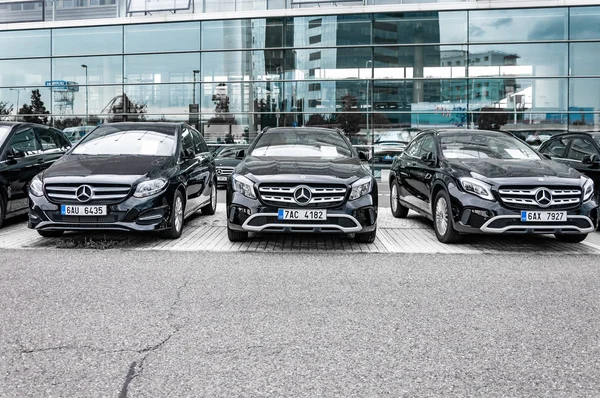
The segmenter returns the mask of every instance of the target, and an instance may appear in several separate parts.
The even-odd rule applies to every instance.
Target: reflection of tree
[[[147,112],[147,104],[140,103],[130,100],[128,96],[124,93],[113,98],[103,110],[102,113],[112,115],[109,121],[117,122],[122,121],[141,121],[145,120],[145,115]]]
[[[44,103],[41,99],[41,95],[39,89],[34,89],[36,90],[32,90],[31,99],[31,105],[24,104],[18,113],[24,115],[47,115],[50,113],[45,107]],[[23,119],[26,122],[41,124],[45,124],[49,121],[47,116],[24,116]]]
[[[0,120],[6,120],[5,115],[10,115],[13,109],[13,105],[11,104],[9,107],[8,102],[4,101],[0,101]]]
[[[483,130],[500,130],[502,126],[508,122],[508,114],[506,113],[506,109],[498,108],[485,107],[481,108],[481,112],[478,118],[478,129]]]
[[[336,120],[339,126],[347,136],[350,141],[353,142],[353,136],[360,131],[360,125],[363,119],[362,114],[358,112],[357,102],[358,102],[356,97],[351,95],[345,95],[341,100],[344,113],[337,114]]]
[[[79,117],[75,117],[73,118],[55,119],[54,122],[54,127],[58,129],[62,130],[69,127],[76,127],[82,125],[82,119],[78,118]]]

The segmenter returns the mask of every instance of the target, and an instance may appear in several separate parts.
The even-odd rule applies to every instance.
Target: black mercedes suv
[[[0,227],[6,217],[27,213],[28,207],[28,190],[29,184],[33,177],[41,171],[46,169],[57,160],[71,147],[71,143],[61,131],[47,126],[30,123],[0,122]]]
[[[268,129],[259,134],[247,151],[238,151],[238,157],[246,156],[229,177],[227,191],[228,238],[232,241],[242,241],[247,239],[249,231],[260,232],[301,232],[354,233],[356,242],[372,243],[376,236],[378,199],[376,182],[370,172],[360,161],[369,159],[366,153],[356,151],[341,131],[331,129],[302,127],[298,128],[276,128]]]
[[[217,198],[215,165],[213,157],[199,132],[185,124],[165,123],[114,123],[100,127],[87,135],[62,158],[32,180],[29,190],[29,227],[37,230],[40,235],[48,237],[60,236],[65,230],[92,230],[159,231],[164,238],[177,239],[181,234],[185,218],[199,210],[204,214],[215,214]]]
[[[412,141],[402,155],[393,163],[390,174],[390,202],[393,215],[400,218],[406,217],[410,208],[432,220],[437,238],[443,243],[457,242],[463,233],[527,233],[554,234],[558,240],[575,243],[584,240],[589,233],[595,230],[598,220],[598,206],[593,181],[575,170],[546,158],[509,133],[477,130],[449,130],[424,132]]]

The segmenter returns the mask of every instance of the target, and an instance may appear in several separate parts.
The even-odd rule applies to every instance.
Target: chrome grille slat
[[[235,168],[233,167],[223,167],[217,166],[216,168],[218,176],[219,175],[224,176],[228,176],[232,174]]]
[[[578,205],[581,201],[582,190],[578,188],[572,188],[566,187],[562,188],[542,186],[524,187],[499,188],[498,192],[503,203],[513,207],[522,206],[518,208],[524,210],[528,208],[532,208],[546,210],[571,207]],[[540,189],[545,189],[551,194],[552,198],[547,206],[541,206],[536,199],[536,195]]]
[[[279,184],[275,183],[267,183],[258,187],[258,189],[261,199],[268,204],[277,205],[284,204],[307,208],[315,207],[319,206],[328,208],[341,204],[346,198],[347,189],[345,186],[332,184],[332,186],[328,186],[324,184],[298,183],[283,183]],[[307,187],[311,194],[311,200],[303,205],[298,204],[293,196],[297,188],[302,186]]]
[[[127,198],[131,190],[131,186],[127,185],[119,184],[112,186],[108,184],[98,184],[82,182],[80,183],[56,184],[47,184],[44,188],[47,196],[51,201],[58,202],[62,204],[75,204],[79,205],[84,204],[88,205],[99,204],[113,204],[118,203]],[[81,185],[86,185],[92,188],[92,195],[89,201],[83,202],[79,201],[77,197],[77,190]]]

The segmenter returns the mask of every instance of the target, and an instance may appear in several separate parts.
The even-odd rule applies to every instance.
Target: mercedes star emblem
[[[91,187],[87,185],[82,185],[78,187],[76,191],[76,195],[77,199],[81,202],[87,202],[91,199],[93,195],[93,191]]]
[[[311,201],[312,195],[309,187],[305,186],[298,186],[295,190],[293,194],[293,197],[296,203],[302,206],[306,205]]]
[[[222,170],[218,168],[217,167],[216,174],[220,175],[221,173],[222,175]]]
[[[547,207],[551,204],[552,200],[552,195],[551,193],[548,189],[544,188],[540,188],[535,194],[535,199],[538,204],[542,207]]]

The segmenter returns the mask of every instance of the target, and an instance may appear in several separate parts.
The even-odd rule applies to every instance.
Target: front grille
[[[279,220],[277,216],[257,216],[251,219],[248,223],[249,226],[259,227],[268,224],[277,224],[300,225],[329,225],[333,224],[338,225],[345,228],[352,228],[357,226],[355,222],[348,218],[344,217],[337,217],[333,215],[329,215],[327,220]]]
[[[218,176],[228,176],[232,174],[234,170],[234,167],[222,167],[220,166],[216,168],[216,172]]]
[[[54,222],[73,223],[80,223],[84,224],[91,223],[113,223],[119,221],[125,216],[126,212],[112,212],[105,216],[71,216],[63,215],[58,211],[47,211],[46,213],[50,220]]]
[[[76,183],[69,183],[67,184],[46,184],[45,189],[46,195],[50,201],[59,204],[67,204],[104,205],[115,204],[123,201],[129,194],[132,186],[123,184],[98,184]],[[77,199],[77,189],[84,185],[90,186],[92,194],[90,200],[83,202]]]
[[[258,189],[261,198],[264,203],[275,206],[287,205],[295,207],[300,206],[294,198],[294,192],[301,187],[306,187],[310,192],[310,201],[300,207],[307,208],[329,208],[338,206],[344,201],[347,191],[347,186],[339,184],[338,185],[324,184],[261,184]]]
[[[570,186],[562,187],[529,187],[516,186],[514,187],[501,187],[498,192],[502,201],[507,207],[521,210],[536,209],[570,209],[578,206],[581,201],[581,188]],[[541,189],[545,189],[552,195],[547,204],[545,202],[543,207],[536,199],[536,195]]]

